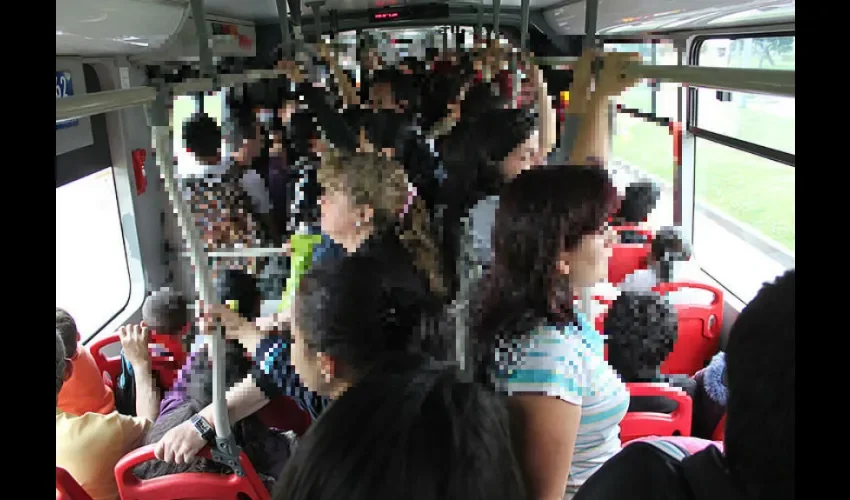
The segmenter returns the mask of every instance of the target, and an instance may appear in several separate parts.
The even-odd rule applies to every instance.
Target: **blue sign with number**
[[[57,99],[69,97],[74,95],[71,74],[69,71],[56,71],[56,97]],[[56,122],[56,130],[64,129],[78,125],[79,121],[78,119],[73,119]]]

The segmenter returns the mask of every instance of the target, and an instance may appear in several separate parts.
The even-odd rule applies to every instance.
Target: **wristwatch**
[[[216,435],[215,431],[203,417],[199,414],[194,414],[190,420],[196,432],[208,443],[214,443]]]

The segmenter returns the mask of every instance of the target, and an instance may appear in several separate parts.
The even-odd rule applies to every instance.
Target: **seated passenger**
[[[509,424],[504,401],[476,384],[465,380],[453,369],[425,365],[417,370],[415,362],[404,360],[378,366],[348,389],[299,443],[299,449],[285,469],[273,498],[277,500],[363,500],[386,499],[437,500],[455,499],[474,500],[525,500],[526,496],[520,472],[511,446]],[[298,370],[321,372],[322,358],[306,357],[298,362]],[[355,431],[351,426],[352,422],[359,422]]]
[[[728,395],[725,353],[720,351],[712,359],[707,367],[697,372],[693,377],[696,387],[694,397],[692,435],[700,438],[711,439],[725,413]]]
[[[233,431],[237,443],[246,454],[254,467],[264,480],[268,488],[272,486],[275,478],[279,477],[284,465],[290,454],[290,440],[281,433],[270,430],[259,419],[255,414],[234,424]],[[142,445],[156,443],[167,431],[188,420],[196,413],[212,402],[212,367],[207,348],[203,346],[192,358],[188,374],[191,383],[187,383],[188,397],[171,410],[163,413],[156,420],[143,440]],[[205,458],[194,458],[187,463],[179,464],[172,464],[158,460],[152,460],[136,467],[134,474],[144,480],[176,473],[189,472],[232,473],[228,468]],[[228,388],[243,378],[249,371],[251,363],[246,357],[242,346],[236,341],[226,340],[224,344],[225,350],[225,380]]]
[[[687,279],[687,275],[693,273],[690,245],[683,239],[680,228],[675,227],[665,227],[658,231],[652,241],[647,269],[639,269],[628,275],[624,279],[618,286],[621,291],[631,291],[642,292],[651,291],[661,283],[668,283],[680,281]],[[714,299],[714,294],[707,290],[688,288],[684,288],[665,294],[670,304],[711,304]]]
[[[119,329],[122,347],[135,372],[146,374],[136,379],[139,417],[126,416],[114,411],[108,414],[90,413],[77,414],[64,411],[58,407],[56,411],[56,465],[67,470],[89,495],[95,500],[118,500],[119,496],[113,468],[121,458],[138,446],[156,416],[158,397],[153,386],[150,371],[150,354],[148,350],[149,335],[147,329],[134,325]],[[75,366],[66,356],[64,343],[57,329],[56,338],[56,387],[57,403],[62,386],[72,377]]]
[[[614,225],[621,226],[630,226],[645,227],[649,217],[655,208],[660,197],[660,191],[651,181],[635,181],[625,188],[625,195],[621,202],[620,209],[614,217]],[[621,243],[625,244],[644,243],[648,242],[646,236],[636,231],[624,230],[619,233]]]
[[[651,382],[664,383],[683,389],[689,396],[694,397],[695,382],[685,375],[675,375],[665,376],[660,374],[660,366],[673,349],[676,341],[678,332],[677,315],[674,307],[667,303],[660,294],[652,292],[641,293],[635,292],[623,292],[612,304],[605,318],[604,331],[608,347],[608,363],[620,376],[622,381],[628,383],[642,383]],[[671,413],[677,409],[678,403],[662,396],[639,396],[630,398],[629,412],[642,412]]]
[[[642,442],[630,444],[601,467],[580,489],[574,500],[643,499],[688,500],[789,500],[795,497],[795,270],[790,270],[771,284],[766,284],[742,311],[732,327],[726,352],[729,398],[723,454],[713,446],[682,460],[682,455]]]
[[[57,407],[65,412],[77,415],[82,415],[89,412],[108,414],[115,410],[115,398],[113,392],[105,383],[101,372],[88,349],[78,343],[81,337],[74,320],[68,312],[56,307],[56,331],[61,337],[69,363],[72,367],[69,371],[70,377],[63,384],[63,390],[57,395]]]
[[[174,367],[182,367],[186,360],[186,338],[188,323],[188,314],[186,301],[180,293],[167,287],[154,292],[145,299],[142,308],[143,324],[154,334],[167,339],[166,345],[152,345],[151,349],[156,356],[173,358]],[[122,370],[115,385],[116,410],[123,414],[136,416],[135,376],[131,365],[122,352],[121,359]],[[177,369],[166,369],[157,372],[155,381],[159,390],[163,393],[171,388],[177,375]]]

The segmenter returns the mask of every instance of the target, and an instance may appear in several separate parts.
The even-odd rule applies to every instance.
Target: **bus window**
[[[697,126],[701,129],[795,155],[795,98],[753,94],[720,92],[712,89],[699,88],[697,102]],[[708,39],[701,44],[699,54],[699,65],[729,68],[795,70],[794,36],[781,37],[728,39]]]
[[[638,84],[624,92],[615,101],[626,108],[667,118],[675,119],[677,115],[677,93],[678,83],[664,83],[654,86],[647,80],[641,80]],[[656,65],[677,65],[677,52],[672,42],[662,42],[653,43],[605,43],[605,51],[622,52],[631,52],[640,54],[642,63]]]
[[[677,84],[650,85],[647,80],[642,80],[639,84],[623,93],[616,101],[623,109],[614,117],[614,133],[612,139],[612,160],[615,182],[622,193],[627,185],[637,179],[647,179],[653,181],[661,190],[661,197],[649,220],[650,225],[656,228],[673,225],[673,175],[674,171],[673,140],[669,125],[670,120],[675,120],[678,114]],[[677,53],[671,41],[654,43],[605,43],[605,51],[640,53],[643,63],[659,65],[677,65]]]
[[[697,100],[695,163],[695,191],[694,244],[695,256],[702,268],[743,301],[748,301],[761,286],[794,265],[795,237],[795,168],[791,166],[795,152],[795,99],[735,92],[721,92],[711,89],[697,89]],[[707,39],[700,44],[697,62],[700,66],[795,70],[795,45],[793,36],[776,37],[724,39],[718,38]],[[729,236],[721,240],[717,239],[722,229]]]
[[[75,318],[79,331],[84,339],[95,333],[125,308],[129,301],[131,284],[113,172],[109,167],[56,188],[56,306],[64,308]]]
[[[199,111],[197,97],[190,95],[181,95],[175,97],[173,102],[172,117],[173,156],[177,159],[178,164],[186,161],[191,162],[195,160],[186,151],[183,142],[183,124],[195,113]],[[222,118],[224,111],[224,93],[222,91],[204,94],[204,113],[215,119],[219,126],[222,127]],[[226,157],[226,143],[223,133],[222,144],[222,154]]]

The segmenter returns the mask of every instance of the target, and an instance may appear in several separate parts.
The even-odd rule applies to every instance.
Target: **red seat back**
[[[693,403],[691,398],[681,389],[662,383],[627,383],[626,386],[631,397],[642,396],[661,396],[676,401],[678,407],[672,414],[644,412],[635,412],[627,413],[620,424],[620,439],[623,444],[634,439],[649,436],[672,436],[676,435],[691,436],[692,411]]]
[[[651,248],[650,243],[644,244],[614,244],[611,248],[612,252],[608,264],[608,281],[613,285],[618,285],[630,274],[639,269],[646,269],[648,265],[648,261]]]
[[[270,495],[245,454],[241,452],[240,461],[246,475],[242,477],[232,474],[225,475],[212,473],[182,473],[141,480],[132,473],[134,467],[154,458],[154,445],[149,445],[138,449],[123,457],[115,467],[115,475],[121,500],[239,500],[246,497],[255,500],[270,500]],[[205,447],[197,456],[210,459],[210,447]]]
[[[56,500],[92,500],[90,496],[79,484],[67,470],[57,466],[56,469]]]
[[[678,374],[693,375],[704,366],[719,349],[720,335],[723,316],[723,295],[721,290],[706,284],[693,282],[681,282],[677,283],[662,283],[654,289],[662,294],[683,289],[699,289],[714,293],[714,299],[709,305],[693,304],[676,304],[678,319],[678,337],[673,350],[660,367],[662,374]]]
[[[152,356],[152,370],[159,374],[160,381],[164,389],[169,390],[173,384],[179,370],[185,360],[185,355],[179,337],[159,334],[151,334],[151,344],[163,344],[174,356],[166,356],[160,355]],[[88,347],[99,369],[104,375],[104,379],[107,385],[114,388],[114,384],[121,371],[121,365],[120,356],[108,357],[102,352],[104,348],[120,342],[120,336],[116,333],[102,338]]]

